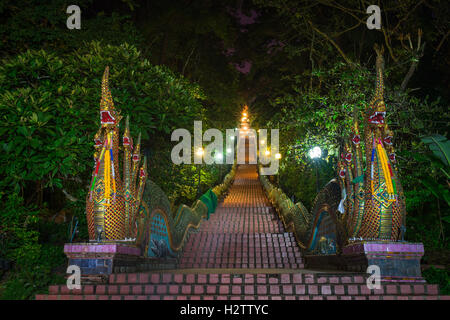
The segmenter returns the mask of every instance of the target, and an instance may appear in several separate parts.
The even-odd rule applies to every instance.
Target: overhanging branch
[[[330,42],[336,49],[344,59],[346,62],[348,64],[353,67],[354,67],[354,63],[349,59],[338,45],[326,34],[317,29],[311,22],[312,21],[308,21],[308,22],[314,31],[315,31]]]

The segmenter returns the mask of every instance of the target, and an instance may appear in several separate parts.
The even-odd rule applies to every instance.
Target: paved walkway
[[[191,234],[184,248],[178,267],[183,269],[190,268],[242,268],[259,269],[263,268],[298,269],[304,267],[299,250],[292,233],[285,231],[281,222],[275,214],[264,192],[259,180],[256,165],[240,165],[237,169],[234,182],[224,200],[219,205],[215,213],[211,215],[209,220],[203,221],[198,231]]]

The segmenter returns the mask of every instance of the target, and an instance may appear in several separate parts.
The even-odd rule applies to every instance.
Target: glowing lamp
[[[314,159],[316,158],[320,158],[322,154],[322,152],[320,148],[320,147],[317,146],[313,148],[309,151],[309,154],[310,158]]]
[[[204,152],[203,148],[199,148],[196,153],[198,156],[203,156]]]

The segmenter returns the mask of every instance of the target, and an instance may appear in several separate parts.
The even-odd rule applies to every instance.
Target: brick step
[[[178,268],[243,268],[258,269],[262,268],[303,269],[304,265],[299,248],[292,233],[239,233],[207,232],[201,231],[191,236],[185,247],[182,255],[178,261]],[[221,222],[213,226],[204,225],[203,229],[215,228],[219,229],[232,228],[233,221],[225,223]]]
[[[187,268],[203,268],[216,269],[233,268],[246,269],[244,268],[255,269],[253,268],[260,269],[272,269],[276,268],[281,269],[289,269],[293,268],[297,269],[301,269],[305,268],[305,264],[301,263],[289,263],[267,264],[247,264],[243,263],[233,264],[201,263],[181,263],[177,266],[182,269]]]
[[[176,295],[37,295],[35,300],[450,300],[450,296],[433,295],[433,296],[420,295],[414,296],[408,295],[404,296],[396,295],[384,295],[356,296],[346,295],[342,296],[330,295],[326,296],[298,295],[275,295],[271,296],[263,295],[208,295],[201,296]]]
[[[281,259],[279,258],[301,259],[301,255],[297,248],[293,248],[287,247],[280,248],[275,253],[274,250],[264,251],[258,251],[262,248],[258,247],[260,248],[256,248],[250,252],[246,251],[241,248],[235,248],[236,251],[219,253],[215,250],[206,250],[201,253],[190,252],[186,252],[181,259],[197,259],[206,258],[229,259],[234,259],[238,258],[251,260],[260,259]]]
[[[136,284],[132,285],[128,284],[106,284],[104,285],[83,285],[81,289],[77,290],[70,290],[64,285],[49,286],[49,294],[53,295],[157,295],[167,296],[186,295],[192,296],[215,295],[259,295],[282,296],[297,295],[322,296],[334,295],[335,296],[360,296],[383,295],[404,295],[408,296],[439,295],[438,286],[433,284],[382,284],[380,289],[369,290],[365,284],[334,285],[332,284]]]
[[[223,237],[225,236],[229,238],[232,237],[237,238],[237,237],[250,239],[251,238],[285,238],[290,240],[295,243],[295,237],[293,233],[291,232],[280,232],[276,233],[258,232],[247,234],[236,233],[231,231],[226,232],[226,231],[219,232],[212,234],[211,235],[209,231],[204,231],[203,229],[199,229],[196,233],[198,235],[205,236],[209,235],[213,237],[219,237],[217,236]],[[206,224],[210,220],[207,220],[203,222]]]
[[[206,270],[202,273],[198,273],[198,270],[187,270],[183,274],[177,270],[173,272],[147,273],[135,273],[113,274],[109,276],[109,284],[133,284],[137,283],[146,284],[161,284],[165,283],[184,284],[262,284],[365,284],[369,275],[360,273],[325,273],[291,272],[284,270],[284,272],[260,273],[240,273],[232,274],[227,272],[217,273]]]

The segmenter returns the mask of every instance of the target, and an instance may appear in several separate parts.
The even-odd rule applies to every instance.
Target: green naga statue
[[[376,90],[374,96],[366,109],[364,120],[364,135],[362,139],[357,118],[357,112],[355,112],[352,134],[343,145],[341,149],[341,156],[338,162],[338,178],[330,181],[317,195],[314,202],[313,208],[310,212],[300,203],[293,204],[280,190],[271,185],[265,177],[261,176],[261,180],[268,193],[270,199],[279,210],[280,216],[287,228],[293,231],[300,246],[306,251],[313,254],[331,254],[339,252],[351,240],[379,240],[396,241],[402,239],[405,226],[405,200],[402,188],[397,172],[396,159],[392,142],[394,134],[389,130],[386,120],[386,106],[384,100],[383,67],[383,48],[376,47]]]
[[[119,127],[122,116],[115,108],[109,86],[109,68],[106,67],[102,82],[102,94],[100,104],[100,127],[94,138],[94,168],[90,187],[86,202],[86,214],[90,241],[105,242],[124,241],[141,248],[142,256],[147,257],[158,257],[171,256],[181,249],[189,229],[198,227],[202,219],[208,217],[215,209],[217,205],[217,199],[228,187],[233,179],[234,169],[226,176],[224,182],[208,192],[195,202],[192,208],[181,204],[176,211],[172,213],[170,203],[166,195],[155,183],[148,179],[146,158],[141,161],[140,149],[141,145],[141,136],[138,137],[137,144],[133,147],[133,140],[130,133],[128,116],[122,138],[123,155],[122,176],[119,171]]]

